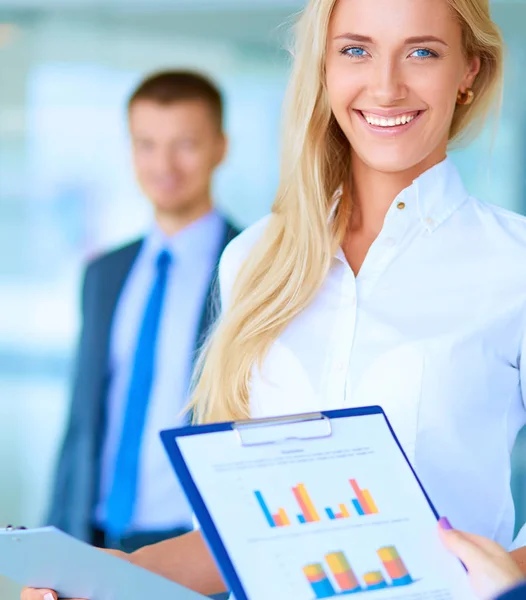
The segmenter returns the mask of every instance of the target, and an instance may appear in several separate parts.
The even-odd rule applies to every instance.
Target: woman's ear
[[[461,84],[460,89],[463,93],[472,88],[474,84],[476,78],[480,71],[481,67],[481,60],[479,56],[468,59],[467,67],[464,78]]]

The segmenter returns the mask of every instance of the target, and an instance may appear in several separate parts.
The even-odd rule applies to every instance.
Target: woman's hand
[[[442,541],[448,550],[463,562],[468,571],[471,583],[476,594],[484,600],[492,600],[524,579],[523,574],[515,562],[499,544],[483,537],[454,530],[447,519],[443,518],[439,522],[439,531]],[[38,600],[32,598],[26,600]]]

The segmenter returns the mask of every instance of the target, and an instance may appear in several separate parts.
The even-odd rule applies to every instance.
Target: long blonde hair
[[[309,305],[325,280],[335,251],[341,244],[347,228],[351,210],[351,189],[346,188],[336,209],[332,215],[333,197],[340,186],[350,180],[350,147],[332,113],[325,85],[325,58],[329,23],[337,0],[310,0],[297,25],[293,70],[286,100],[284,119],[284,137],[280,184],[270,220],[264,233],[249,254],[238,274],[227,306],[206,346],[198,363],[192,403],[195,421],[202,423],[250,418],[249,402],[251,374],[254,366],[260,367],[271,346],[291,321]],[[448,0],[462,23],[466,55],[481,57],[482,67],[474,86],[475,100],[471,106],[458,106],[451,128],[451,138],[458,136],[476,121],[483,121],[502,87],[502,40],[498,29],[491,19],[487,0]]]

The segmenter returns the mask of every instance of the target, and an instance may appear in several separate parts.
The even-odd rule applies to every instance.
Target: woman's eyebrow
[[[445,41],[440,38],[436,36],[430,35],[425,35],[421,36],[415,36],[405,39],[405,45],[418,44],[423,44],[432,42],[439,43],[447,47],[449,46]],[[337,40],[344,40],[357,42],[375,44],[373,38],[359,34],[353,33],[345,33],[334,38]]]

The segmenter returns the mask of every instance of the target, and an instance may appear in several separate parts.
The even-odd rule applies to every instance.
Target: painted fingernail
[[[439,525],[442,529],[447,530],[452,530],[453,528],[449,521],[446,517],[441,517],[439,520]]]
[[[46,593],[43,600],[55,600],[54,595],[50,593]]]

